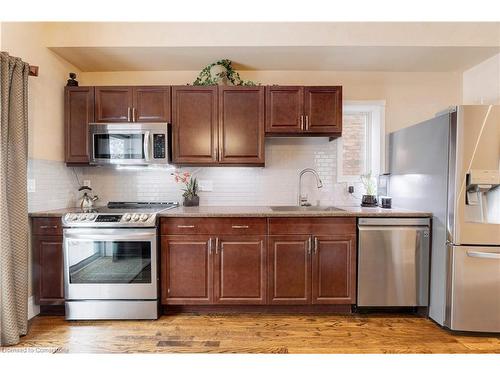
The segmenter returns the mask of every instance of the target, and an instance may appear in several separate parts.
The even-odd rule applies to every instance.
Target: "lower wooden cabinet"
[[[312,271],[312,304],[354,304],[356,300],[356,255],[355,236],[319,236],[313,238]]]
[[[310,246],[311,236],[305,235],[290,236],[270,236],[268,241],[269,277],[269,302],[272,304],[309,304],[311,300],[311,275]]]
[[[200,219],[186,218],[182,223],[168,219],[162,220],[161,277],[162,303],[173,305],[193,304],[202,305],[212,304],[225,305],[314,305],[318,304],[339,305],[348,305],[356,303],[356,231],[354,218],[310,218],[297,219],[292,222],[275,219],[270,220],[269,230],[278,234],[266,235],[266,226],[252,226],[252,222],[245,222],[240,218],[231,218],[231,227],[261,234],[222,234],[227,223],[223,220],[202,226],[209,234],[204,235],[190,234],[166,235],[168,229],[175,232],[179,226],[198,229]],[[221,233],[210,234],[210,228],[219,228]],[[211,218],[206,220],[218,221],[220,219]]]
[[[40,305],[60,305],[64,304],[64,291],[63,268],[63,240],[62,236],[33,236],[33,242],[34,268],[34,284],[35,302]]]
[[[213,272],[211,248],[212,244],[212,238],[208,236],[184,236],[162,236],[161,243],[161,277],[162,303],[167,304],[210,304],[213,300]]]
[[[266,286],[267,278],[265,236],[229,236],[217,238],[215,262],[215,303],[222,304],[266,304]]]

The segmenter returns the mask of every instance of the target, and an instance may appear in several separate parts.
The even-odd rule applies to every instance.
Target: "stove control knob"
[[[126,221],[130,221],[131,219],[131,215],[127,213],[123,215],[123,220]]]
[[[70,216],[70,220],[75,221],[79,218],[78,217],[76,214],[71,214]]]
[[[91,215],[88,215],[87,219],[90,220],[94,220],[96,217],[97,216],[93,214],[89,214]]]
[[[132,220],[134,221],[138,221],[140,217],[140,216],[139,214],[135,214],[132,216]]]
[[[81,221],[85,221],[87,219],[87,215],[85,214],[80,214],[78,219]]]
[[[144,222],[145,220],[146,222],[149,217],[149,215],[147,214],[143,214],[140,216],[140,220]]]

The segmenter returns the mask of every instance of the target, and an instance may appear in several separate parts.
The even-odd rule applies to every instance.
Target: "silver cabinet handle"
[[[222,147],[218,147],[219,156],[218,161],[222,161]]]
[[[212,253],[212,238],[209,238],[208,243],[208,250],[210,256]]]
[[[247,229],[250,227],[247,225],[232,225],[232,228],[235,229]]]
[[[496,259],[500,259],[500,253],[493,252],[489,252],[471,251],[467,251],[467,255],[470,257],[481,258]]]
[[[308,130],[309,130],[309,120],[308,115],[305,115],[305,129]]]
[[[136,109],[134,106],[132,109],[132,122],[136,122]]]
[[[38,228],[43,229],[56,229],[59,227],[56,225],[42,225]]]
[[[216,256],[218,253],[219,240],[217,236],[216,240],[215,251]]]
[[[177,225],[178,228],[195,228],[195,225]]]
[[[304,130],[304,115],[301,115],[300,118],[300,126],[301,130]]]
[[[312,245],[312,241],[310,236],[307,241],[308,241],[308,254],[311,255]]]
[[[317,254],[318,246],[318,240],[315,236],[314,241],[314,254]]]
[[[128,107],[127,112],[127,121],[130,122],[131,120],[131,107]]]
[[[215,159],[215,161],[218,161],[218,148],[216,147],[215,146],[214,151],[213,159]]]

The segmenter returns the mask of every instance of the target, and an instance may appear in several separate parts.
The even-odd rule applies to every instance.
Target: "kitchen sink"
[[[276,211],[343,211],[345,210],[332,206],[270,206],[271,210]]]

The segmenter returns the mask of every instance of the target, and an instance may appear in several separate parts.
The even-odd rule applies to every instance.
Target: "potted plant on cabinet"
[[[198,191],[198,184],[197,179],[193,177],[189,172],[184,172],[176,171],[174,174],[175,181],[178,183],[182,183],[185,187],[181,189],[184,191],[183,196],[184,199],[183,204],[185,206],[199,206],[199,196],[197,195]]]

